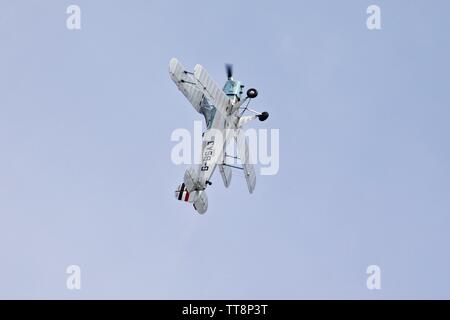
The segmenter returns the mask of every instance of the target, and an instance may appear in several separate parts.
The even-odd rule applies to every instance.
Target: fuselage
[[[219,112],[216,109],[213,105],[209,105],[205,98],[204,102],[205,104],[202,108],[202,112],[205,117],[207,130],[203,133],[202,153],[200,169],[199,180],[201,187],[205,188],[211,177],[217,165],[224,162],[225,149],[231,139],[234,135],[234,129],[237,129],[238,115],[237,111],[225,117]],[[240,82],[229,78],[222,89],[229,98],[231,103],[234,105],[240,101],[243,87]],[[221,139],[217,139],[219,134],[221,135]]]

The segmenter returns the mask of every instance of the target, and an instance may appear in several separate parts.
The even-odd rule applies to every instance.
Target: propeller
[[[225,67],[228,79],[232,79],[233,73],[233,65],[231,64],[225,64]]]

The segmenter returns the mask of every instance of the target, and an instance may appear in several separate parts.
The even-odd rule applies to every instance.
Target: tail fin
[[[181,201],[191,202],[192,202],[192,200],[190,201],[190,194],[187,190],[185,183],[182,183],[177,189],[175,192],[175,198]]]

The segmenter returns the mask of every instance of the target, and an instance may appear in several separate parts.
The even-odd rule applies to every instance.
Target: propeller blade
[[[225,67],[228,79],[231,79],[233,75],[233,65],[231,64],[225,64]]]

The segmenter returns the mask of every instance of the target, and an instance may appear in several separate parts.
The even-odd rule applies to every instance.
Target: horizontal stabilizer
[[[191,167],[187,169],[184,176],[184,183],[187,190],[187,191],[191,192],[196,189],[196,188],[198,184],[198,175],[196,171],[193,167]]]
[[[208,205],[208,199],[205,191],[195,191],[196,193],[196,199],[193,204],[193,205],[195,209],[198,213],[203,214],[207,211]]]

